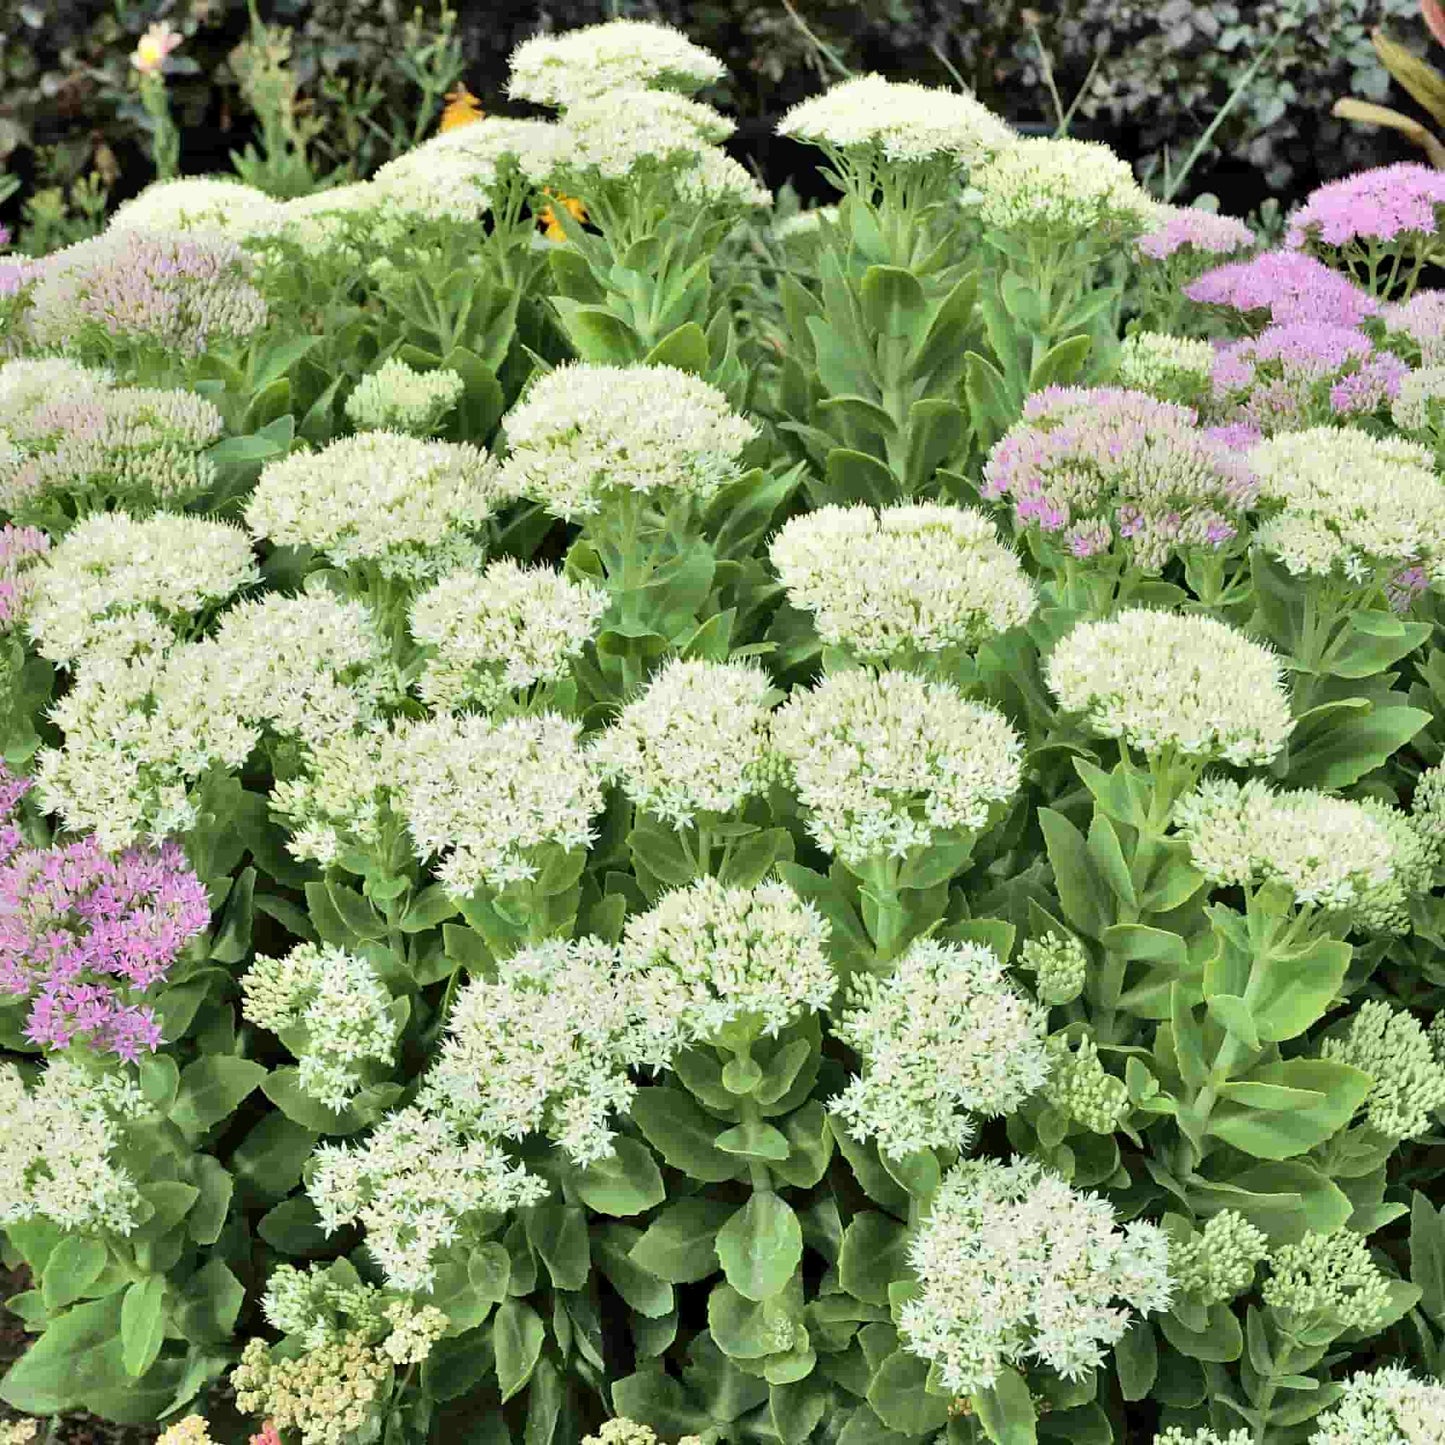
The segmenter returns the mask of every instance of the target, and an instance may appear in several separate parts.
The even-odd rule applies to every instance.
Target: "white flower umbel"
[[[669,366],[620,367],[576,363],[564,365],[538,379],[503,420],[510,451],[501,471],[505,491],[533,497],[552,514],[573,522],[598,511],[612,495],[634,493],[654,498],[664,507],[677,498],[704,502],[741,474],[741,453],[758,433],[755,424],[732,412],[724,394],[703,379]]]
[[[1155,1224],[1135,1222],[1117,1230],[1113,1206],[1097,1196],[1075,1190],[1035,1161],[1017,1157],[1010,1165],[987,1159],[963,1161],[948,1172],[907,1252],[920,1286],[917,1294],[903,1304],[897,1318],[902,1347],[935,1365],[944,1388],[966,1396],[993,1385],[1002,1366],[1041,1363],[1067,1379],[1077,1379],[1098,1366],[1131,1324],[1130,1308],[1143,1314],[1166,1308],[1171,1295],[1167,1237]]]
[[[627,1072],[638,1060],[628,994],[614,947],[598,938],[554,939],[520,950],[497,963],[495,980],[477,976],[458,992],[438,1059],[427,1075],[417,1100],[420,1108],[449,1119],[463,1134],[517,1140],[539,1131],[580,1167],[615,1154],[613,1117],[627,1112],[636,1089]]]
[[[227,685],[240,681],[224,667],[213,642],[178,645],[166,655],[156,651],[128,660],[103,654],[81,664],[73,684],[49,713],[63,737],[63,745],[39,752],[35,776],[45,810],[59,813],[69,831],[93,831],[104,847],[115,851],[147,837],[157,840],[192,827],[196,816],[187,788],[213,765],[232,772],[240,768],[259,739],[259,729],[225,698]]]
[[[773,205],[773,195],[746,166],[716,147],[706,147],[699,153],[696,163],[678,171],[674,181],[679,198],[700,206],[747,210],[765,209]]]
[[[241,716],[282,736],[295,736],[311,744],[373,720],[379,701],[395,694],[396,680],[371,611],[362,603],[319,593],[288,597],[275,594],[242,602],[223,614],[214,642],[221,676],[212,706],[230,703]]]
[[[209,230],[219,232],[237,240],[272,234],[284,223],[284,205],[253,186],[216,176],[199,176],[152,182],[136,196],[118,206],[107,222],[108,232]]]
[[[552,713],[496,721],[473,713],[419,723],[409,732],[407,748],[397,765],[397,808],[408,825],[420,858],[441,857],[437,876],[452,894],[465,897],[483,885],[496,889],[536,877],[535,850],[550,843],[568,851],[587,847],[593,839],[592,818],[603,809],[602,785],[579,744],[580,724]]]
[[[1439,430],[1445,415],[1445,365],[1434,365],[1407,372],[1400,380],[1398,392],[1391,405],[1391,418],[1397,428],[1407,432],[1426,433]]]
[[[971,95],[909,82],[895,82],[873,73],[849,79],[795,105],[781,118],[777,133],[855,158],[859,153],[894,164],[940,159],[955,167],[973,168],[1019,142],[1016,132]]]
[[[725,79],[727,73],[722,61],[674,27],[642,20],[618,19],[554,34],[540,34],[520,44],[510,57],[509,96],[559,108],[615,90],[654,89],[690,93]]]
[[[1148,227],[1154,219],[1154,204],[1135,180],[1131,167],[1105,144],[1068,139],[1036,138],[1023,140],[1003,149],[973,173],[973,184],[982,192],[978,215],[986,228],[1058,238],[1101,239],[1132,235]]]
[[[927,847],[939,831],[979,831],[988,825],[993,808],[1008,801],[1018,789],[1022,771],[1022,741],[1001,712],[963,698],[950,684],[930,682],[902,671],[876,675],[860,669],[836,673],[812,689],[795,692],[774,717],[774,744],[789,770],[797,796],[808,812],[808,829],[822,847],[852,867],[879,858],[900,858],[915,848]]]
[[[398,358],[390,357],[381,367],[365,376],[348,397],[345,406],[346,415],[359,430],[391,430],[421,437],[430,436],[462,397],[466,386],[459,373],[445,368],[423,372],[414,369]]]
[[[1279,557],[1291,573],[1368,579],[1380,569],[1394,570],[1417,563],[1433,582],[1445,579],[1445,491],[1427,448],[1399,437],[1374,437],[1354,427],[1318,427],[1275,436],[1251,449],[1248,462],[1259,480],[1263,502],[1276,504],[1279,512],[1256,531],[1258,545]]]
[[[1445,1445],[1445,1385],[1438,1380],[1417,1377],[1400,1365],[1385,1364],[1372,1371],[1355,1373],[1343,1381],[1343,1394],[1332,1407],[1316,1417],[1308,1445]]]
[[[645,1060],[660,1068],[680,1049],[717,1040],[725,1029],[731,1039],[749,1042],[760,1034],[774,1034],[805,1012],[827,1007],[838,983],[827,952],[829,925],[816,908],[778,880],[767,880],[753,888],[728,888],[711,876],[666,894],[653,909],[628,921],[620,951],[629,974],[628,992],[647,1038]]]
[[[1193,866],[1218,886],[1255,886],[1268,881],[1288,887],[1298,905],[1342,915],[1356,928],[1397,933],[1408,927],[1408,899],[1430,887],[1438,846],[1415,829],[1406,815],[1376,799],[1347,800],[1308,790],[1277,792],[1258,779],[1242,784],[1223,778],[1209,778],[1176,805],[1174,819],[1190,850]]]
[[[1279,753],[1294,726],[1281,662],[1270,649],[1214,618],[1135,608],[1107,620],[1081,622],[1056,645],[1046,664],[1047,683],[1065,711],[1082,714],[1086,727],[1098,736],[1118,739],[1151,757],[1169,751],[1199,759],[1221,758],[1240,766],[1267,762]]]
[[[1253,1436],[1250,1431],[1242,1428],[1221,1433],[1204,1426],[1189,1431],[1175,1425],[1156,1433],[1153,1439],[1153,1445],[1253,1445]]]
[[[137,520],[122,512],[95,514],[78,522],[34,570],[29,629],[42,656],[67,665],[108,639],[104,622],[146,611],[160,624],[159,637],[183,635],[205,621],[206,614],[241,589],[260,580],[248,535],[236,525],[168,512]]]
[[[607,592],[587,581],[573,581],[547,566],[526,567],[510,559],[499,559],[481,572],[465,570],[448,574],[415,599],[410,610],[410,629],[415,640],[431,649],[418,685],[421,697],[436,709],[455,710],[471,706],[490,709],[540,683],[556,682],[568,675],[571,664],[595,634],[609,601]]]
[[[814,613],[816,632],[827,646],[844,648],[862,660],[878,662],[957,649],[971,652],[985,639],[1025,623],[1037,607],[1036,590],[1013,551],[999,541],[994,523],[980,511],[922,503],[882,508],[828,506],[790,520],[773,539],[768,554],[794,608]]]
[[[1211,393],[1211,378],[1216,355],[1213,345],[1207,340],[1146,330],[1136,332],[1125,338],[1119,350],[1117,381],[1119,386],[1145,392],[1166,401],[1189,405],[1198,405],[1208,400]]]
[[[860,1055],[864,1069],[830,1105],[857,1138],[876,1138],[879,1148],[895,1158],[934,1147],[965,1149],[973,1133],[970,1114],[990,1117],[1015,1111],[1023,1100],[1043,1086],[1050,1068],[1045,1042],[1047,1010],[1029,1001],[1015,988],[997,954],[983,945],[923,939],[914,942],[887,978],[859,972],[848,985],[844,1008],[832,1031]]]
[[[320,1144],[313,1155],[308,1190],[324,1229],[329,1233],[349,1224],[359,1224],[366,1230],[366,1245],[391,1288],[406,1293],[429,1291],[434,1281],[436,1253],[457,1241],[470,1216],[499,1214],[540,1202],[549,1192],[545,1181],[529,1174],[490,1141],[463,1138],[447,1121],[412,1106],[387,1116],[360,1145]]]
[[[278,1035],[304,1030],[304,1039],[296,1040],[301,1090],[334,1111],[342,1110],[362,1085],[362,1067],[367,1061],[390,1064],[398,1031],[391,1009],[392,998],[369,962],[334,945],[302,943],[281,959],[259,955],[241,979],[244,1018]]]
[[[18,428],[28,431],[28,417],[31,412],[53,398],[63,395],[73,398],[88,398],[113,389],[114,379],[109,372],[89,367],[63,357],[15,358],[0,364],[0,432]]]
[[[501,501],[496,462],[474,445],[422,439],[390,431],[373,431],[337,440],[318,452],[296,454],[264,467],[245,514],[252,532],[279,545],[314,547],[339,566],[373,566],[385,577],[420,580],[478,558],[486,525]]]
[[[772,707],[779,697],[763,668],[750,661],[718,662],[696,659],[672,659],[655,674],[638,697],[625,706],[614,724],[595,739],[590,752],[602,777],[619,783],[627,797],[639,808],[679,828],[691,826],[700,814],[732,814],[751,796],[766,790],[772,776],[769,728]]]
[[[61,1054],[52,1057],[35,1083],[28,1089],[14,1063],[0,1063],[0,1180],[0,1228],[40,1218],[67,1231],[102,1231],[127,1236],[140,1221],[142,1200],[135,1177],[115,1157],[122,1151],[125,1122],[144,1118],[150,1110],[135,1085],[118,1073],[94,1073]]]
[[[1321,1056],[1350,1064],[1371,1076],[1372,1084],[1364,1106],[1366,1124],[1389,1139],[1415,1138],[1430,1129],[1438,1112],[1445,1109],[1445,1063],[1436,1058],[1426,1031],[1412,1015],[1376,999],[1361,1003],[1344,1033],[1324,1040]]]

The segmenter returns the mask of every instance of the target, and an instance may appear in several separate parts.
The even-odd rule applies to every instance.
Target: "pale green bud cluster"
[[[1127,1084],[1105,1070],[1093,1039],[1083,1038],[1072,1051],[1065,1037],[1055,1036],[1049,1040],[1050,1074],[1043,1088],[1043,1097],[1058,1111],[1093,1133],[1110,1134],[1124,1125],[1131,1111]]]
[[[1372,1000],[1360,1005],[1343,1035],[1324,1040],[1322,1056],[1356,1067],[1371,1076],[1372,1084],[1364,1106],[1367,1125],[1390,1139],[1414,1138],[1430,1129],[1435,1114],[1445,1108],[1445,1067],[1435,1055],[1430,1038],[1412,1014],[1395,1010],[1382,1001]]]
[[[1256,1265],[1268,1253],[1268,1238],[1239,1212],[1226,1209],[1210,1218],[1201,1231],[1184,1242],[1175,1242],[1171,1248],[1171,1271],[1182,1294],[1207,1307],[1233,1299],[1250,1288],[1254,1281]]]
[[[1086,982],[1089,958],[1085,945],[1076,937],[1051,931],[1040,937],[1026,940],[1021,947],[1018,963],[1023,969],[1034,972],[1036,979],[1035,992],[1041,1001],[1050,1005],[1062,1005],[1072,1002],[1082,994]]]
[[[422,437],[431,436],[460,400],[466,388],[463,379],[457,372],[447,369],[417,371],[396,357],[391,357],[377,370],[366,375],[346,400],[346,415],[359,430],[392,430]]]
[[[1253,1437],[1249,1431],[1241,1428],[1221,1434],[1204,1426],[1188,1432],[1181,1427],[1172,1426],[1154,1435],[1154,1445],[1253,1445]]]
[[[1389,1282],[1375,1265],[1364,1237],[1343,1228],[1328,1234],[1308,1233],[1299,1242],[1282,1246],[1266,1259],[1270,1277],[1262,1287],[1263,1301],[1273,1309],[1308,1321],[1336,1325],[1341,1333],[1352,1328],[1370,1333],[1379,1329],[1391,1305]]]
[[[1215,354],[1213,346],[1206,340],[1150,331],[1139,331],[1126,338],[1120,347],[1117,381],[1123,387],[1143,391],[1167,401],[1189,405],[1197,404],[1209,396]]]

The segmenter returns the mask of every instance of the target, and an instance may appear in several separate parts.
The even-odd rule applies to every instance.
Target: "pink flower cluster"
[[[1172,211],[1161,225],[1141,236],[1135,244],[1139,253],[1151,259],[1164,260],[1186,248],[1217,255],[1233,254],[1251,247],[1254,243],[1254,235],[1245,223],[1234,218],[1192,208],[1179,208]]]
[[[1352,327],[1380,311],[1376,300],[1318,259],[1299,252],[1268,252],[1246,261],[1229,263],[1208,272],[1185,287],[1183,292],[1191,301],[1225,307],[1243,313],[1266,313],[1271,323],[1311,322]]]
[[[35,528],[7,525],[0,529],[0,635],[13,630],[23,618],[27,599],[33,588],[32,563],[49,550],[50,540],[45,533]]]
[[[1253,504],[1259,486],[1241,455],[1216,442],[1198,427],[1195,411],[1130,390],[1052,387],[1031,396],[1025,405],[1022,420],[994,447],[984,471],[983,497],[1012,502],[1015,525],[1057,534],[1074,557],[1085,558],[1109,550],[1117,536],[1129,542],[1135,564],[1156,572],[1178,546],[1220,546],[1236,535],[1239,516]]]
[[[13,773],[4,762],[0,760],[0,865],[9,859],[21,846],[23,839],[21,831],[14,818],[21,799],[31,786],[31,780]]]
[[[1313,322],[1295,322],[1267,327],[1259,336],[1220,346],[1212,374],[1214,399],[1231,421],[1244,423],[1265,434],[1329,422],[1333,416],[1369,414],[1397,395],[1408,366],[1390,351],[1377,351],[1368,336],[1352,328]]]
[[[1445,206],[1445,173],[1417,162],[1405,162],[1359,172],[1317,188],[1291,218],[1286,243],[1297,250],[1313,242],[1338,248],[1354,241],[1390,242],[1408,234],[1433,235],[1438,231],[1439,209]]]
[[[0,869],[0,992],[32,1000],[26,1035],[35,1044],[60,1049],[79,1039],[131,1062],[160,1043],[160,1024],[153,1009],[133,1000],[164,978],[185,946],[209,924],[210,908],[206,891],[176,845],[167,843],[157,850],[134,848],[112,857],[91,838],[61,846],[14,851]]]

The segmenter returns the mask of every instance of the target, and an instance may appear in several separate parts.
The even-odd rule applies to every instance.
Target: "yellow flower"
[[[567,234],[552,205],[543,206],[536,216],[543,226],[545,238],[556,243],[567,240]],[[546,188],[546,194],[553,197],[578,223],[585,223],[588,218],[584,203],[579,199],[567,196],[550,188]]]
[[[163,22],[155,22],[139,40],[131,59],[132,66],[143,75],[157,74],[162,70],[166,57],[182,43],[183,36],[177,31],[172,30]]]
[[[442,133],[471,124],[483,118],[485,114],[478,100],[464,84],[460,83],[445,95],[446,104],[439,122],[439,132]]]

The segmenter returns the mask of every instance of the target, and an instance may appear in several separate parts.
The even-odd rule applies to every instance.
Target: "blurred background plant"
[[[503,89],[506,56],[528,34],[626,14],[671,21],[724,58],[732,73],[717,100],[741,121],[735,150],[755,161],[773,186],[807,169],[794,146],[771,135],[776,115],[843,68],[966,85],[1011,120],[1052,130],[1066,108],[1073,133],[1105,139],[1137,162],[1158,190],[1217,118],[1189,184],[1228,195],[1235,211],[1302,194],[1320,180],[1406,152],[1398,135],[1329,114],[1336,96],[1384,103],[1399,54],[1418,57],[1430,43],[1418,0],[1056,0],[1048,6],[1011,0],[541,0],[451,9],[445,0],[370,0],[13,0],[0,8],[0,166],[22,177],[28,205],[51,189],[36,218],[50,236],[84,234],[97,185],[122,200],[151,178],[149,122],[127,60],[149,27],[160,21],[183,38],[165,66],[167,98],[180,135],[179,169],[189,174],[237,167],[244,179],[282,197],[366,174],[434,128],[447,92],[463,79],[487,110],[508,109]],[[0,208],[11,228],[31,226],[18,195]],[[1380,49],[1370,36],[1382,26],[1396,50]],[[39,232],[22,232],[24,249],[36,249]]]
[[[1445,126],[1445,74],[1399,41],[1381,26],[1372,33],[1371,42],[1386,70],[1418,105],[1428,113],[1437,126]],[[1332,110],[1336,117],[1368,125],[1381,126],[1397,131],[1423,150],[1431,164],[1445,170],[1445,142],[1415,117],[1355,95],[1339,99]],[[1445,45],[1445,6],[1438,0],[1419,0],[1420,15],[1437,45]]]

